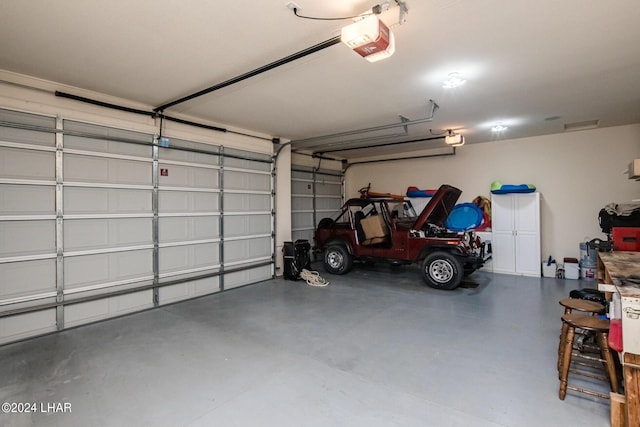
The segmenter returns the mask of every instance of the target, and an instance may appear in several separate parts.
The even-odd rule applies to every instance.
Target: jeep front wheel
[[[351,269],[353,262],[352,258],[345,246],[341,245],[331,245],[325,250],[324,257],[324,265],[325,269],[328,273],[340,275],[345,274]]]
[[[462,265],[459,259],[455,256],[447,252],[435,252],[428,255],[424,260],[422,266],[423,276],[426,283],[432,288],[444,290],[450,290],[456,288],[462,280],[464,273]]]

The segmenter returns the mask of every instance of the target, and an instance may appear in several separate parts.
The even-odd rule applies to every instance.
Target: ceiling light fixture
[[[496,124],[490,129],[494,132],[502,132],[507,130],[509,128],[500,124]]]
[[[443,83],[443,88],[450,89],[459,87],[463,85],[466,81],[466,80],[460,77],[459,73],[455,72],[451,72],[453,73],[449,73],[447,78]]]
[[[446,136],[445,137],[445,143],[453,147],[459,147],[464,145],[465,141],[465,140],[464,136],[456,133],[449,129]]]
[[[377,15],[369,15],[349,25],[342,28],[341,35],[341,41],[369,62],[375,62],[390,57],[395,51],[395,40],[393,34],[386,24],[378,19]]]

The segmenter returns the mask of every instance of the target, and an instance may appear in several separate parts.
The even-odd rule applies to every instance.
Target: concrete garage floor
[[[570,392],[565,401],[559,401],[556,356],[562,309],[557,302],[573,289],[587,285],[575,280],[538,279],[478,272],[472,276],[480,286],[440,292],[424,286],[417,267],[394,268],[379,266],[358,266],[345,277],[323,275],[332,282],[326,289],[279,279],[19,343],[0,347],[0,402],[71,403],[71,412],[24,414],[0,414],[1,426],[480,426],[609,426],[609,402]]]

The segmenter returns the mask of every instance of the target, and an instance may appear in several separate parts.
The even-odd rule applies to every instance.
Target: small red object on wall
[[[169,169],[164,168],[162,169],[160,169],[160,175],[163,176],[167,176],[169,175],[168,170]]]

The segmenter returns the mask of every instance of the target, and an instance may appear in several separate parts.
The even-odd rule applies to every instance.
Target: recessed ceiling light
[[[462,86],[466,81],[465,79],[461,78],[461,76],[456,72],[451,72],[453,73],[449,73],[447,79],[444,81],[442,86],[447,89],[456,88]]]
[[[500,124],[497,124],[490,129],[494,132],[502,132],[508,129],[509,128]]]

